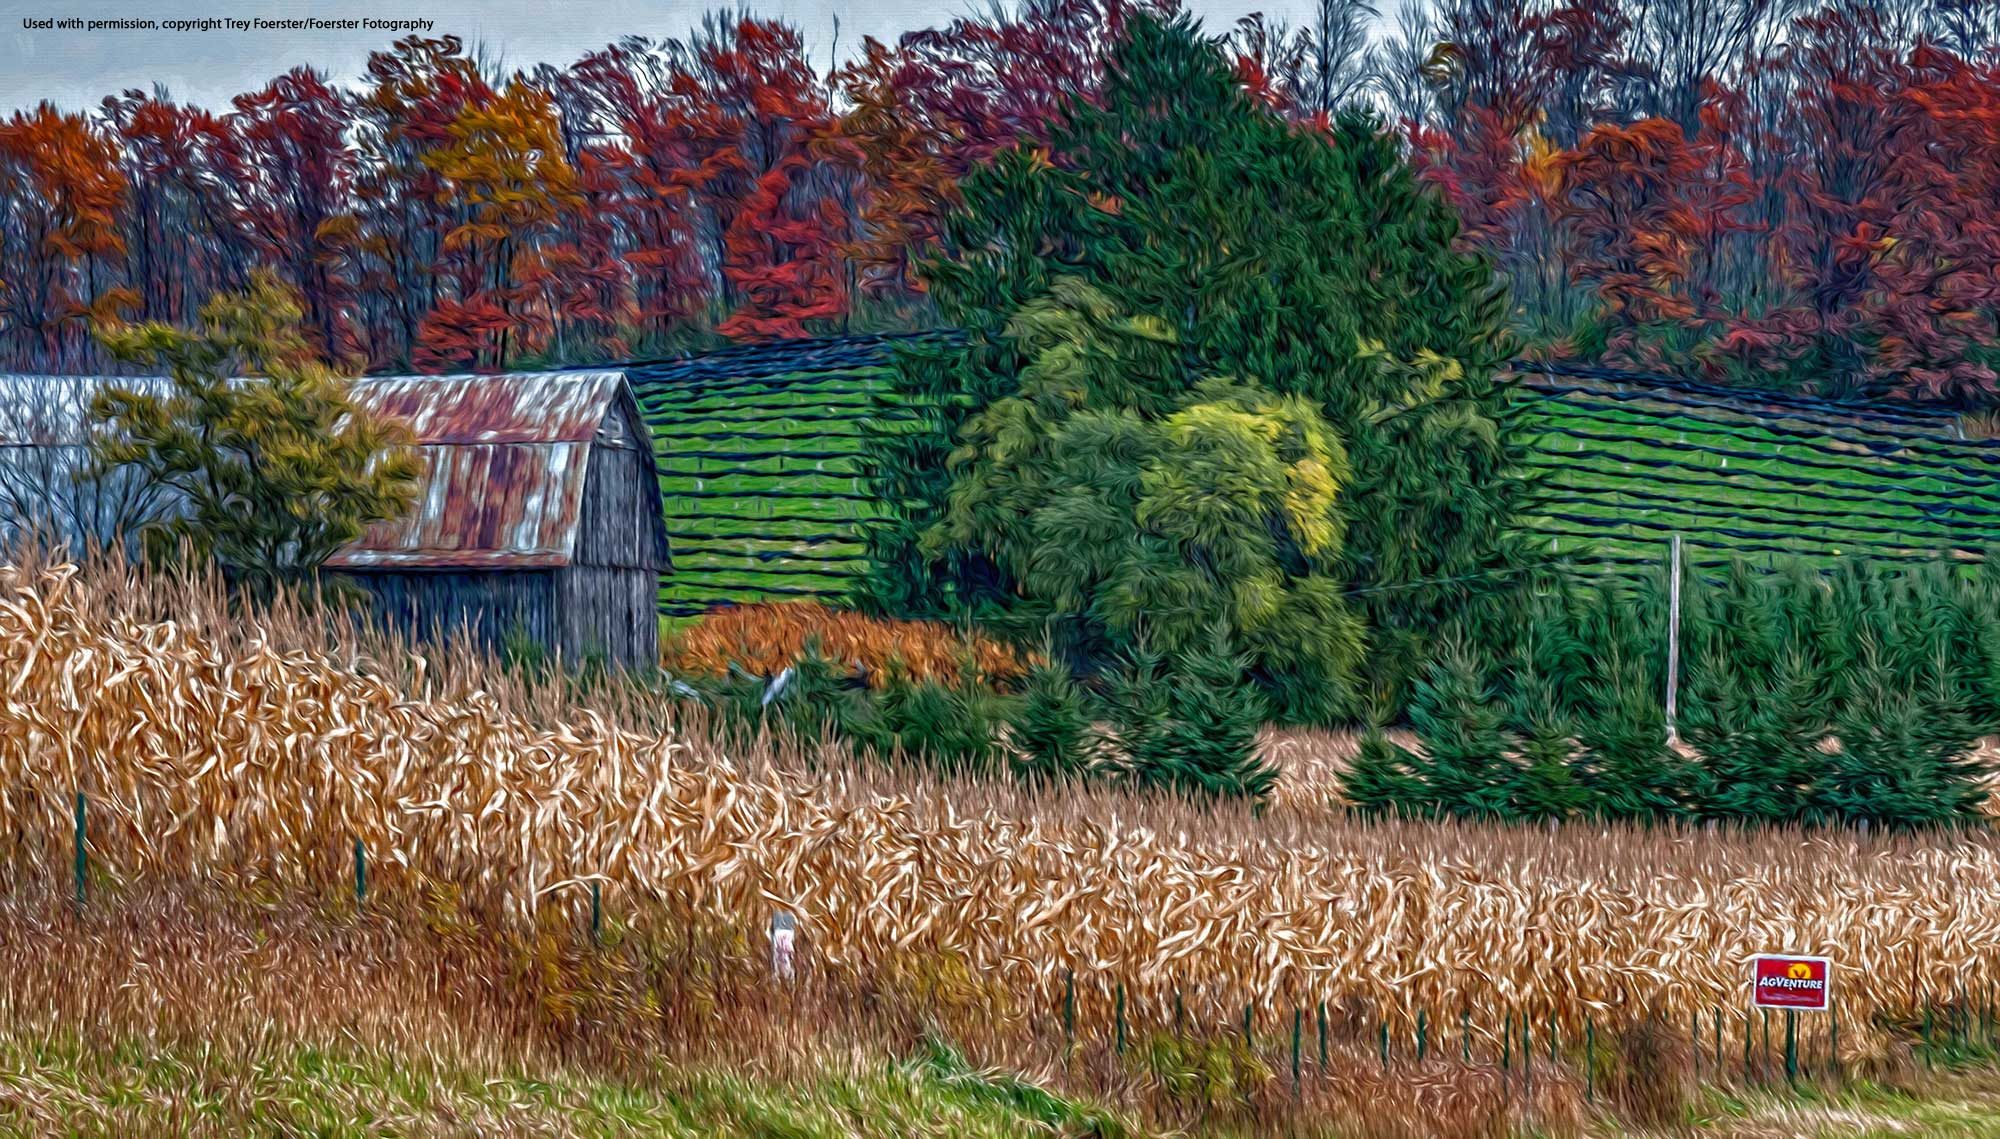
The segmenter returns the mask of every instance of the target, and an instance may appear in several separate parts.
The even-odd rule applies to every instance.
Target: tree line
[[[938,320],[919,261],[961,253],[944,222],[968,174],[1010,147],[1065,167],[1076,159],[1053,148],[1066,106],[1098,99],[1107,55],[1135,13],[1171,8],[1173,0],[1031,0],[1012,11],[962,19],[821,63],[795,29],[748,14],[713,15],[682,39],[627,38],[569,64],[503,73],[457,39],[410,37],[374,54],[352,88],[300,67],[216,110],[133,89],[86,113],[41,104],[0,125],[0,367],[73,372],[109,366],[88,330],[109,318],[187,323],[215,293],[243,290],[260,268],[299,294],[312,344],[327,358],[374,370],[484,369],[647,356],[720,341],[922,326]],[[1865,392],[1983,407],[2000,387],[2000,237],[1987,215],[2000,185],[2000,14],[1973,0],[1882,6],[1839,0],[1445,0],[1408,6],[1374,39],[1368,0],[1326,0],[1298,27],[1253,17],[1215,35],[1243,92],[1295,124],[1332,131],[1341,109],[1367,109],[1464,223],[1462,245],[1491,256],[1512,292],[1511,326],[1530,352],[1839,394]]]

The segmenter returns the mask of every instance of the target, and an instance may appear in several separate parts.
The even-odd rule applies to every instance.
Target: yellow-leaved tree
[[[1176,337],[1161,320],[1127,314],[1096,287],[1066,278],[1019,311],[1006,330],[1024,361],[1016,387],[975,414],[959,433],[946,512],[928,542],[977,549],[1014,582],[1015,602],[986,620],[1024,643],[1044,640],[1082,675],[1172,673],[1175,708],[1125,717],[1135,725],[1152,724],[1167,735],[1123,740],[1133,763],[1182,789],[1255,793],[1268,783],[1249,746],[1267,711],[1289,719],[1323,720],[1352,708],[1364,636],[1337,575],[1345,525],[1341,495],[1350,470],[1341,440],[1310,401],[1240,378],[1203,375],[1188,368]]]
[[[140,537],[150,557],[212,559],[237,583],[263,594],[287,586],[319,591],[321,565],[373,522],[396,517],[411,507],[419,471],[404,425],[369,414],[352,402],[349,381],[318,359],[302,331],[299,299],[267,272],[259,271],[245,292],[217,295],[202,310],[198,327],[186,330],[160,323],[99,328],[106,348],[124,362],[165,369],[171,381],[164,391],[111,387],[95,395],[90,411],[92,464],[86,477],[133,473],[179,504],[165,516],[147,523]]]

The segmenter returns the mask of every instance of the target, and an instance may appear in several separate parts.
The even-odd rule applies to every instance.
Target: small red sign
[[[1821,1011],[1830,1008],[1831,992],[1831,960],[1824,957],[1785,955],[1759,955],[1752,958],[1753,1002],[1755,1007]]]

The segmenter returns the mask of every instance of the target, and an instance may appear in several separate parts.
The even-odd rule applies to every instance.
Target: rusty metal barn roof
[[[405,420],[413,432],[422,473],[414,508],[403,518],[379,523],[329,561],[329,567],[351,569],[488,569],[562,567],[572,561],[588,464],[597,435],[614,403],[634,399],[621,371],[465,376],[364,377],[354,381],[353,396],[360,406]],[[67,462],[81,466],[87,434],[86,414],[92,394],[109,385],[163,393],[167,382],[159,377],[99,377],[0,375],[0,463],[10,451],[65,452]]]
[[[620,371],[566,373],[387,377],[364,378],[355,382],[354,399],[370,410],[405,420],[422,445],[587,443],[592,440],[624,379]]]

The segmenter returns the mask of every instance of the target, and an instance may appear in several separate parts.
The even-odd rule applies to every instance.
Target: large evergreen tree
[[[1185,19],[1134,18],[1110,60],[1098,99],[1072,102],[1046,148],[1004,152],[962,182],[963,205],[946,219],[948,256],[924,268],[941,317],[967,336],[911,349],[899,366],[894,402],[921,407],[925,424],[877,440],[882,495],[898,509],[873,535],[871,600],[892,611],[1004,621],[1024,605],[1066,653],[1096,655],[1107,627],[1087,596],[1051,604],[1041,563],[984,540],[1011,523],[1003,502],[977,533],[952,519],[979,467],[958,450],[991,425],[994,404],[1021,397],[1022,376],[1058,346],[1008,333],[1022,313],[1072,279],[1106,299],[1110,311],[1157,329],[1154,419],[1185,408],[1202,382],[1220,382],[1304,401],[1345,454],[1349,477],[1337,490],[1346,533],[1327,565],[1316,571],[1292,535],[1269,537],[1285,585],[1313,570],[1351,595],[1370,632],[1376,689],[1391,694],[1441,626],[1491,616],[1529,558],[1509,529],[1529,490],[1494,369],[1505,353],[1497,332],[1503,305],[1487,264],[1453,250],[1458,223],[1450,210],[1421,189],[1376,120],[1345,112],[1323,130],[1289,125],[1250,100],[1220,52]],[[1326,636],[1308,622],[1343,620],[1344,609],[1313,587],[1310,613],[1282,624],[1309,637]],[[1254,605],[1275,595],[1267,580],[1224,581]],[[1334,708],[1306,706],[1279,684],[1285,714],[1325,718]],[[1123,438],[1108,436],[1081,443],[1117,459]],[[1100,389],[1077,391],[1079,417]]]

